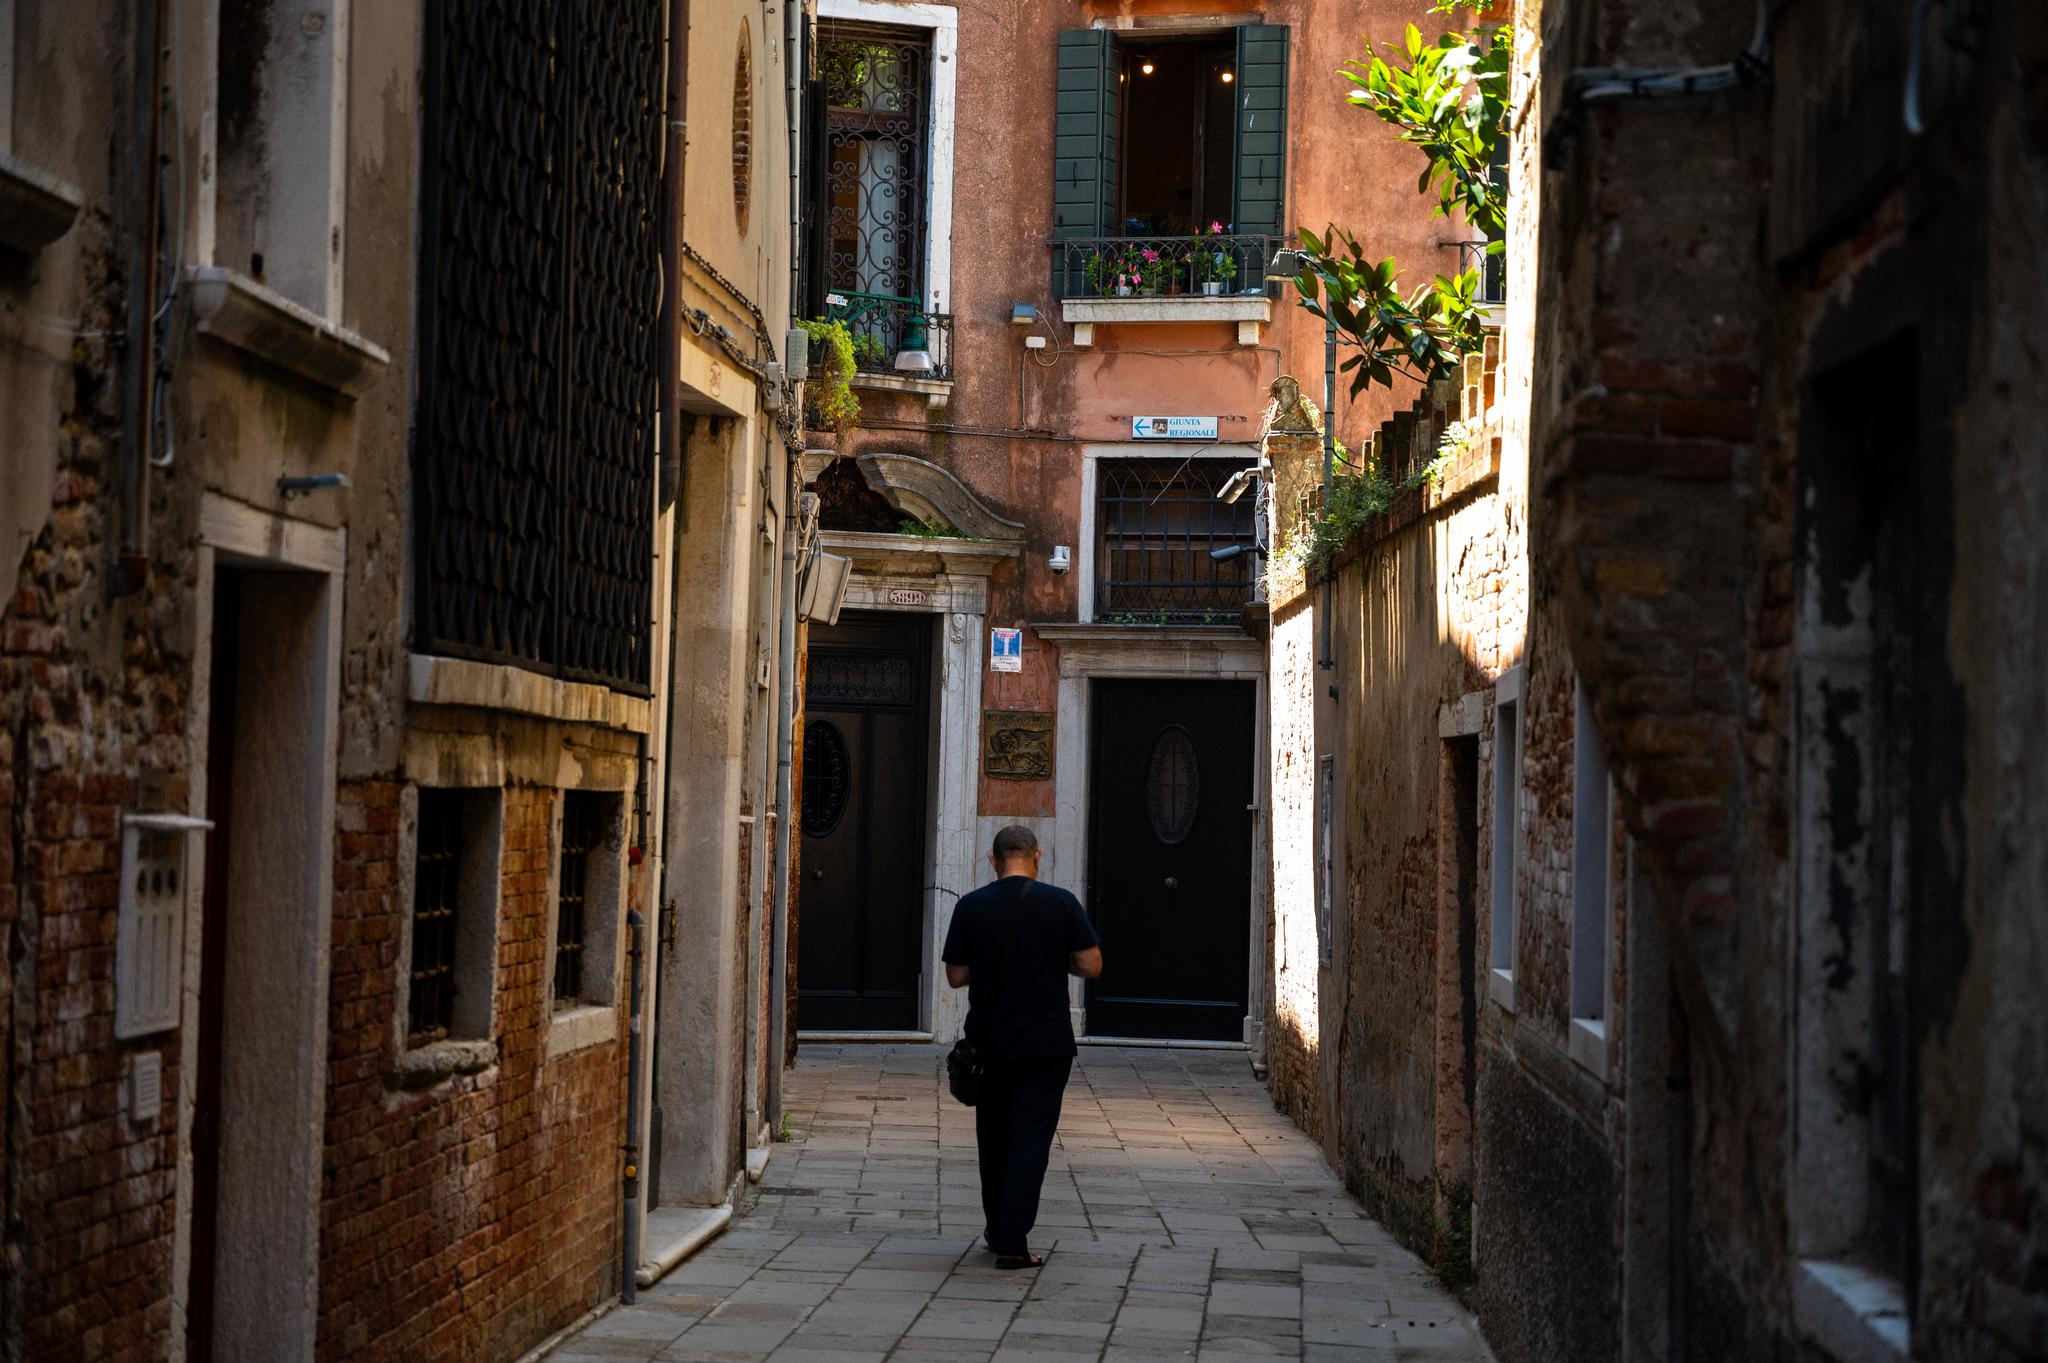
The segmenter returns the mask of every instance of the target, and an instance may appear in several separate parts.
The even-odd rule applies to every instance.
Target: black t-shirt
[[[1067,981],[1070,956],[1101,942],[1078,899],[1068,891],[1014,875],[961,897],[956,906],[942,954],[944,963],[969,967],[970,1010],[966,1025],[968,1040],[996,1060],[1072,1058],[1076,1053],[1069,1016]]]

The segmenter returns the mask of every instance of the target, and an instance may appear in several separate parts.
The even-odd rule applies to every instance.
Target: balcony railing
[[[927,310],[915,299],[875,293],[835,290],[828,295],[828,319],[843,321],[852,333],[856,370],[861,373],[949,381],[953,376],[950,315]]]
[[[1460,270],[1479,270],[1479,284],[1476,301],[1486,304],[1501,304],[1505,302],[1505,253],[1487,254],[1489,242],[1484,240],[1458,241]]]
[[[1052,242],[1055,294],[1062,300],[1149,296],[1226,296],[1265,293],[1267,264],[1284,243],[1271,235],[1071,237]]]

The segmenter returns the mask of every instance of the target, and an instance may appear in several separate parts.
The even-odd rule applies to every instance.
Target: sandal
[[[996,1268],[1003,1271],[1040,1268],[1045,1262],[1045,1255],[1028,1252],[1021,1254],[997,1254],[996,1259]]]

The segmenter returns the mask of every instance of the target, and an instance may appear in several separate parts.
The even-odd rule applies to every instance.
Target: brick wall
[[[549,1061],[544,1003],[553,790],[514,786],[505,791],[498,971],[498,1063],[474,1075],[457,1075],[422,1093],[394,1086],[392,1014],[404,1007],[394,970],[398,945],[398,785],[377,780],[343,784],[339,797],[326,1167],[322,1209],[321,1360],[480,1360],[512,1358],[615,1291],[623,1046],[605,1042]]]

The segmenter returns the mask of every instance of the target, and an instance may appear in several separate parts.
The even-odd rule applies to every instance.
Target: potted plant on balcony
[[[1195,232],[1194,265],[1201,292],[1205,296],[1220,296],[1238,271],[1234,251],[1225,239],[1227,229],[1218,221],[1213,221],[1206,230],[1198,226]]]
[[[1157,249],[1146,247],[1136,252],[1136,269],[1140,283],[1140,292],[1146,295],[1155,295],[1160,293],[1168,272],[1166,259]]]
[[[1129,297],[1143,284],[1142,262],[1135,250],[1127,245],[1107,251],[1098,251],[1089,257],[1084,268],[1085,278],[1091,291],[1102,297]]]

